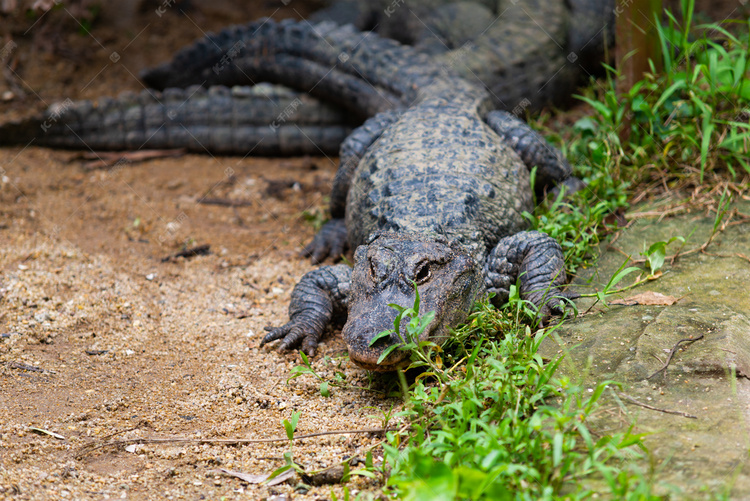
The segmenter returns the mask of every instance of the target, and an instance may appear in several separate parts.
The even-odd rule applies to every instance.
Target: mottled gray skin
[[[285,155],[318,153],[335,154],[352,127],[378,110],[362,108],[351,95],[314,91],[321,101],[307,95],[280,89],[256,93],[243,91],[241,97],[226,98],[234,94],[220,86],[247,85],[264,79],[278,81],[278,74],[287,71],[302,78],[305,66],[288,65],[284,58],[266,60],[266,69],[250,79],[237,63],[251,38],[265,35],[263,22],[228,28],[178,52],[173,60],[143,73],[143,82],[155,89],[172,88],[167,95],[152,91],[100,100],[97,107],[87,100],[66,108],[52,108],[43,115],[0,126],[0,144],[32,144],[62,148],[114,149],[175,148],[224,154]],[[458,2],[449,0],[412,0],[408,2],[343,0],[312,16],[313,20],[331,19],[340,24],[351,23],[361,30],[375,30],[380,35],[411,45],[449,72],[456,73],[488,89],[494,108],[523,112],[536,110],[548,104],[564,104],[583,75],[587,76],[603,57],[605,26],[611,23],[614,0],[479,0]],[[196,92],[193,85],[216,86],[216,92]]]
[[[614,0],[411,0],[404,2],[389,0],[337,0],[330,7],[311,16],[311,22],[331,20],[341,25],[352,24],[360,31],[373,31],[381,36],[412,46],[421,53],[430,55],[436,63],[488,89],[494,108],[511,110],[519,106],[525,110],[538,110],[541,106],[567,101],[580,78],[589,74],[602,59],[605,46],[613,41]],[[143,82],[156,89],[194,85],[232,85],[247,83],[247,78],[227,56],[251,35],[262,33],[263,27],[253,23],[246,26],[235,26],[214,34],[177,53],[173,60],[142,73]],[[352,110],[350,103],[330,95],[331,101]]]

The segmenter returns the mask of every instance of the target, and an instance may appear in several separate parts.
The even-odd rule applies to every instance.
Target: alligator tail
[[[236,26],[208,36],[179,51],[172,60],[142,74],[143,81],[156,88],[179,87],[191,84],[206,86],[243,82],[250,83],[266,81],[285,85],[342,106],[351,111],[361,120],[390,109],[405,107],[418,98],[419,90],[450,70],[411,48],[369,32],[359,32],[351,25],[339,26],[331,22],[314,24],[289,20],[276,22],[267,18],[241,26]]]
[[[144,91],[139,94],[125,92],[115,99],[103,98],[94,103],[90,101],[66,101],[52,106],[42,115],[0,125],[0,144],[29,144],[60,148],[103,150],[148,148],[155,149],[184,148],[190,151],[225,154],[284,155],[315,154],[337,154],[340,144],[356,124],[337,108],[280,87],[263,85],[254,87],[215,87],[208,90],[196,86],[186,89],[168,89],[163,92]]]

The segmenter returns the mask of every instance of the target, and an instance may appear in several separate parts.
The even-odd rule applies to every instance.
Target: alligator
[[[572,170],[562,155],[521,120],[507,112],[494,110],[489,91],[410,47],[348,25],[266,20],[248,26],[243,50],[233,62],[245,75],[307,90],[325,98],[338,96],[341,103],[354,113],[371,116],[344,141],[331,195],[331,218],[305,251],[315,258],[336,257],[348,246],[354,250],[354,268],[341,264],[326,265],[306,273],[292,291],[287,324],[271,328],[260,344],[280,340],[279,349],[301,348],[312,356],[327,325],[346,317],[343,333],[352,361],[370,370],[391,370],[404,362],[400,351],[394,351],[379,361],[385,347],[398,341],[393,337],[372,342],[375,335],[392,325],[396,314],[387,304],[412,304],[418,287],[423,309],[437,313],[423,335],[438,342],[465,316],[476,298],[490,291],[498,304],[507,300],[511,285],[518,283],[521,296],[539,307],[542,316],[561,312],[565,273],[561,246],[544,233],[528,231],[523,212],[533,210],[529,168],[536,167],[535,186],[548,187],[567,180]],[[223,41],[215,50],[227,51],[237,38],[232,32],[201,41],[182,54],[200,70],[205,46]]]
[[[43,115],[0,125],[0,144],[33,144],[60,148],[91,149],[182,148],[197,152],[264,155],[335,154],[344,138],[374,110],[351,106],[353,96],[332,94],[310,86],[306,89],[322,100],[277,87],[253,91],[243,88],[229,90],[220,86],[246,85],[284,71],[301,73],[305,67],[284,67],[284,61],[268,61],[268,70],[251,79],[235,62],[256,28],[262,32],[263,22],[229,28],[177,53],[171,62],[143,72],[142,79],[151,89],[138,94],[126,93],[115,99],[101,98],[98,103],[69,101],[50,107]],[[353,23],[360,30],[375,29],[380,35],[410,44],[448,70],[487,88],[495,107],[520,113],[567,100],[576,84],[602,57],[602,48],[610,41],[613,0],[496,0],[476,1],[420,0],[411,2],[345,0],[319,12],[311,19]],[[195,85],[217,88],[206,91]]]

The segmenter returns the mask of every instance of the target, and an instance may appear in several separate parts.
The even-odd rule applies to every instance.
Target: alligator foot
[[[520,296],[536,305],[543,320],[554,314],[559,315],[563,314],[565,301],[571,298],[560,289],[566,282],[562,249],[557,241],[543,233],[535,231],[518,233],[500,240],[487,259],[484,267],[486,291],[496,293],[495,300],[496,304],[502,304],[508,301],[510,286],[520,280]]]
[[[312,262],[316,264],[321,262],[330,256],[334,261],[339,259],[343,254],[347,246],[347,229],[344,219],[332,219],[325,224],[315,236],[312,242],[305,246],[301,253],[303,257],[311,257]]]
[[[280,339],[279,349],[283,351],[301,346],[302,350],[309,356],[314,356],[320,339],[327,325],[337,316],[346,311],[351,273],[351,268],[345,265],[325,266],[307,273],[294,288],[291,297],[289,312],[290,321],[280,327],[266,327],[267,335],[261,340],[261,346],[273,341]]]

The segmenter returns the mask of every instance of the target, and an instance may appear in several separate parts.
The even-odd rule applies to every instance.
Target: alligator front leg
[[[518,233],[501,239],[490,254],[484,265],[486,291],[496,293],[494,301],[497,305],[507,302],[511,285],[520,280],[520,294],[522,298],[530,301],[538,307],[543,319],[551,314],[563,314],[563,308],[560,299],[570,297],[559,289],[567,282],[562,250],[558,242],[546,234],[535,231],[527,231]]]
[[[560,184],[565,184],[570,192],[582,188],[581,181],[571,176],[572,168],[560,150],[554,147],[522,120],[510,113],[503,111],[492,111],[486,115],[486,123],[509,145],[516,151],[529,170],[536,167],[536,191],[538,195],[542,194]]]
[[[265,327],[268,333],[261,342],[261,346],[269,342],[280,339],[279,349],[284,350],[295,348],[301,344],[302,349],[309,357],[314,355],[320,339],[326,327],[333,319],[346,314],[351,276],[351,268],[345,265],[323,266],[307,273],[293,289],[289,309],[289,322],[280,327]]]

